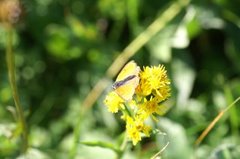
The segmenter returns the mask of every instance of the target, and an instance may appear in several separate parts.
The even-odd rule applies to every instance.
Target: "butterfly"
[[[126,101],[127,101],[131,100],[134,94],[135,90],[139,83],[139,77],[138,75],[140,71],[140,69],[134,61],[130,61],[125,65],[118,75],[115,82],[112,86],[112,87],[114,90],[120,97]]]

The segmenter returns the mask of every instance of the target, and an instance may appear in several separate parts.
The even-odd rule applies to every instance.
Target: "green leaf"
[[[120,149],[119,148],[115,148],[117,147],[113,144],[108,142],[98,141],[83,141],[79,143],[89,146],[93,146],[94,147],[95,146],[103,148],[107,148],[112,150],[117,153],[121,152],[120,151]]]

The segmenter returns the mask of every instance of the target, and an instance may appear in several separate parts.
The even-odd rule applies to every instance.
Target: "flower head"
[[[156,66],[150,67],[145,67],[143,71],[141,71],[139,75],[140,77],[140,82],[137,89],[136,88],[137,92],[136,93],[141,95],[143,96],[147,96],[153,94],[156,96],[158,96],[161,102],[162,101],[166,99],[166,98],[170,96],[169,91],[170,91],[170,87],[169,86],[170,82],[167,76],[165,68],[163,65],[159,65],[157,68]]]
[[[149,133],[151,129],[151,127],[144,124],[144,120],[138,116],[135,117],[135,118],[128,116],[126,118],[126,128],[128,137],[132,140],[133,145],[136,145],[140,140],[141,142],[141,134],[146,134],[144,135],[149,136],[150,133]]]
[[[104,101],[105,105],[107,106],[109,111],[113,113],[117,113],[121,107],[124,102],[122,98],[117,95],[114,91],[113,91],[109,93],[106,97]]]

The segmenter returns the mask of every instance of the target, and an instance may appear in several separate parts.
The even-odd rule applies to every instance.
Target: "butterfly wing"
[[[139,82],[139,76],[138,76],[140,69],[134,61],[130,61],[130,62],[126,64],[119,74],[116,80],[116,82],[119,82],[119,80],[121,84],[117,87],[115,87],[115,92],[122,98],[127,101],[131,100],[133,95],[134,95],[135,89],[137,86]],[[134,78],[129,78],[132,76]],[[128,78],[130,80],[126,79]]]
[[[131,61],[127,63],[120,72],[116,79],[116,82],[119,81],[123,80],[127,77],[131,75],[135,75],[138,76],[138,74],[140,70],[140,69],[134,61]]]
[[[127,101],[131,100],[135,92],[135,88],[136,88],[139,82],[139,79],[136,75],[136,77],[128,81],[122,85],[116,88],[115,91],[121,98]]]

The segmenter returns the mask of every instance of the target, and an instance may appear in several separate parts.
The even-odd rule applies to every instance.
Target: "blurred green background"
[[[107,69],[125,47],[141,33],[158,17],[165,13],[166,9],[178,1],[156,0],[87,0],[34,0],[30,1],[22,0],[23,10],[23,15],[14,32],[14,49],[16,64],[16,72],[20,98],[26,114],[27,122],[30,131],[31,159],[65,159],[69,157],[73,141],[73,131],[80,114],[83,101],[95,84],[104,76]],[[123,158],[130,159],[141,159],[150,158],[169,141],[170,144],[160,157],[168,159],[184,159],[192,158],[207,159],[237,159],[240,155],[240,143],[239,139],[240,123],[240,111],[238,103],[224,115],[200,146],[195,148],[194,143],[197,138],[218,113],[240,95],[240,1],[236,0],[196,0],[191,2],[185,7],[181,8],[180,12],[159,32],[131,58],[135,60],[139,66],[146,66],[162,64],[166,66],[172,86],[172,94],[168,104],[172,107],[166,116],[161,117],[155,127],[166,133],[166,135],[157,134],[145,139],[136,147],[128,150]],[[16,122],[8,109],[14,105],[8,79],[5,57],[6,39],[6,33],[2,25],[0,31],[0,138],[0,159],[13,159],[19,156],[20,146],[19,137],[10,137],[16,126]],[[106,94],[111,88],[111,83],[93,106],[84,115],[80,123],[80,141],[108,141],[114,143],[118,137],[124,130],[124,125],[119,116],[109,113],[102,102]],[[79,143],[75,159],[110,159],[115,157],[113,151],[101,148],[85,146]]]

